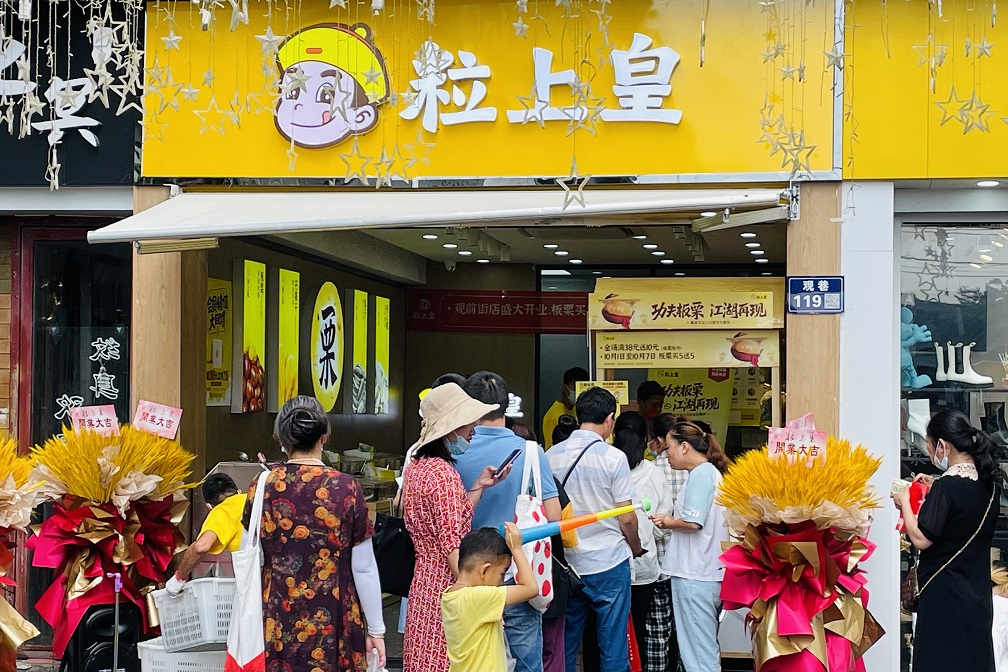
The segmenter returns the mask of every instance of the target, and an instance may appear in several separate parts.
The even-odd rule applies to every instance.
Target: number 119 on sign
[[[792,296],[792,304],[794,309],[818,309],[823,307],[823,298],[821,294],[800,294]]]

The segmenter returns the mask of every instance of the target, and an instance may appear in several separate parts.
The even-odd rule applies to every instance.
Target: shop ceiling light
[[[744,232],[740,234],[740,238],[741,237],[745,239],[749,239],[757,237],[757,234],[753,232]]]
[[[541,271],[540,274],[542,276],[569,276],[572,274],[568,271],[563,269],[547,269]]]
[[[750,254],[756,256],[761,256],[765,254],[765,251],[757,249],[752,249],[754,250],[749,250]]]
[[[650,253],[654,256],[660,257],[665,256],[665,252],[656,250],[657,251],[653,251]]]
[[[746,212],[731,212],[726,209],[723,214],[719,214],[713,217],[702,217],[692,221],[692,232],[697,233],[702,233],[767,223],[788,221],[790,212],[788,205],[779,205],[774,207]]]
[[[673,275],[678,276],[684,276],[687,274],[683,272],[677,272]]]
[[[490,263],[490,260],[485,258],[479,258],[481,259],[477,259],[477,263],[484,264]]]
[[[745,242],[745,247],[750,248],[758,248],[762,245],[758,242],[747,242],[746,244]]]
[[[981,180],[976,183],[976,187],[985,188],[990,188],[999,186],[1000,182],[996,180]]]
[[[996,241],[992,241],[994,246],[998,247],[999,248],[1004,248],[1004,243],[1000,241],[994,240]]]
[[[421,237],[426,240],[435,240],[439,237],[435,234],[425,234]]]
[[[970,265],[972,267],[976,269],[980,269],[982,268],[981,264],[975,262],[971,262]]]
[[[558,248],[559,246],[558,244],[554,244],[550,243],[548,244],[544,244],[543,248],[553,250]]]
[[[658,248],[659,246],[653,243],[643,244],[643,249],[648,250],[654,250]]]
[[[598,276],[602,275],[602,272],[600,271],[593,271],[592,274]]]
[[[136,241],[135,246],[138,254],[149,254],[214,249],[219,248],[219,240],[216,238],[192,238],[194,239]]]
[[[458,251],[458,254],[462,256],[471,256],[473,253],[469,250],[464,249]]]
[[[568,259],[569,263],[574,264],[580,264],[584,262],[580,259]]]
[[[569,252],[564,250],[557,250],[553,253],[557,256],[568,256]]]
[[[674,263],[674,260],[665,258],[667,259],[662,259],[661,258],[660,263],[666,265],[670,265]]]
[[[717,213],[713,211],[706,211],[700,213],[700,216],[705,218],[710,217],[714,217],[718,214]]]
[[[442,248],[449,249],[455,249],[459,246],[458,245],[454,243],[444,243]]]
[[[762,271],[761,276],[771,276],[774,275],[770,272],[763,272]]]
[[[645,235],[635,235],[634,234],[633,239],[638,240],[644,240],[648,237]]]
[[[980,259],[985,262],[989,262],[993,261],[993,257],[989,254],[983,253],[979,255]]]
[[[761,257],[762,258],[756,258],[755,261],[757,263],[769,263],[769,260],[765,258]]]

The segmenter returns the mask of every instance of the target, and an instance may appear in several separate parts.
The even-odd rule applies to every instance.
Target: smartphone
[[[504,470],[516,460],[519,455],[524,451],[519,448],[511,452],[500,466],[494,471],[493,476],[495,479],[499,477]]]

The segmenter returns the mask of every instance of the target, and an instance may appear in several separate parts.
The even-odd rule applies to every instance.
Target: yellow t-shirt
[[[574,408],[568,410],[561,401],[557,400],[552,405],[546,413],[543,419],[543,434],[542,439],[544,449],[549,449],[553,444],[552,435],[559,422],[559,418],[563,415],[570,415],[575,416]]]
[[[473,586],[443,592],[441,607],[451,672],[506,672],[507,668],[503,628],[503,611],[506,604],[507,588],[503,586]]]
[[[226,550],[233,552],[240,549],[243,529],[241,522],[246,501],[246,493],[240,493],[229,497],[211,509],[200,531],[200,537],[204,532],[211,531],[218,537],[208,553],[216,556]]]

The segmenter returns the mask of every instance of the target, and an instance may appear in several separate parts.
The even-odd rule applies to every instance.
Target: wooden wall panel
[[[786,419],[792,419],[813,411],[817,427],[835,434],[839,429],[839,378],[840,316],[814,315],[788,315],[786,322]],[[841,250],[840,197],[840,183],[806,183],[801,185],[800,219],[789,223],[787,239],[787,275],[835,275],[840,273]]]

